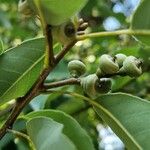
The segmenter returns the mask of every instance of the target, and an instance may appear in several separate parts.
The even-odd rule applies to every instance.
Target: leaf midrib
[[[106,109],[98,103],[97,104],[99,105],[99,110],[100,108],[101,110],[102,111],[110,118],[114,120],[115,123],[116,121],[116,123],[122,130],[132,141],[140,150],[141,148],[139,144],[138,144],[136,140],[134,140],[134,139],[131,135],[127,130],[127,129],[123,127],[124,126],[120,123],[121,122],[117,120],[119,119],[117,119]],[[94,107],[98,107],[98,106],[96,106]]]
[[[98,108],[112,120],[114,120],[115,123],[121,128],[125,135],[127,135],[128,138],[129,136],[129,138],[136,147],[137,148],[140,150],[142,149],[141,147],[134,138],[120,122],[117,118],[116,120],[116,117],[111,114],[111,112],[110,112],[100,104],[96,102],[96,101],[82,95],[75,93],[63,91],[60,90],[60,93],[68,94],[72,96],[74,96],[80,98],[80,99],[78,100],[83,99],[92,104],[94,108],[95,107],[96,107]],[[140,100],[140,98],[137,99]],[[144,99],[143,101],[145,102]],[[128,95],[127,93],[126,95]],[[132,97],[134,97],[133,95]],[[58,94],[58,91],[57,92]],[[116,94],[117,96],[117,93]]]
[[[29,67],[22,75],[22,76],[19,77],[8,89],[8,91],[7,89],[1,97],[4,97],[16,84],[27,74],[32,70],[33,67],[34,69],[34,65],[35,66],[44,58],[44,54],[39,58],[38,59],[38,60]]]

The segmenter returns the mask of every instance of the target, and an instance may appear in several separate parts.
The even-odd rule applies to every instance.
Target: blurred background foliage
[[[112,92],[121,92],[130,93],[137,96],[150,100],[150,77],[148,72],[150,69],[150,57],[149,48],[139,44],[133,37],[126,35],[121,35],[116,37],[108,37],[88,39],[83,41],[78,42],[75,47],[71,50],[56,68],[50,75],[47,79],[47,82],[52,81],[64,79],[69,77],[67,66],[68,61],[74,59],[79,59],[83,61],[87,65],[88,73],[93,73],[96,71],[99,57],[102,54],[107,53],[113,55],[117,53],[123,53],[127,55],[133,55],[142,58],[144,63],[143,68],[144,72],[143,75],[136,79],[127,77],[113,77],[113,83]],[[130,21],[132,14],[134,10],[137,6],[140,1],[138,0],[89,0],[87,4],[84,8],[79,15],[90,24],[86,32],[110,31],[121,29],[127,29],[130,25]],[[31,18],[24,18],[19,14],[17,10],[17,6],[18,0],[0,0],[0,51],[2,51],[15,46],[19,44],[23,41],[28,39],[42,36],[42,32],[40,28],[40,24],[38,20]],[[24,110],[22,114],[41,109],[58,109],[63,111],[75,117],[82,126],[89,134],[92,138],[95,145],[96,149],[98,149],[98,132],[96,128],[99,123],[104,124],[100,118],[96,115],[91,107],[86,103],[82,101],[78,101],[73,98],[69,96],[57,94],[53,94],[49,95],[41,95],[35,98]],[[27,150],[27,142],[18,137],[14,138],[12,134],[7,134],[0,143],[0,149],[5,150],[16,150],[14,149],[23,150]],[[14,102],[13,100],[12,102],[7,104],[0,108],[0,123],[1,125],[9,114],[9,109],[10,111]],[[61,89],[75,92],[83,94],[82,90],[76,86],[66,86]],[[19,119],[15,124],[15,129],[19,130],[24,131],[24,123]]]

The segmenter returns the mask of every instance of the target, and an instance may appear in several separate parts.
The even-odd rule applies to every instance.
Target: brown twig
[[[44,88],[49,89],[63,86],[68,85],[80,85],[80,79],[74,78],[71,78],[63,80],[50,83],[45,83]]]
[[[48,66],[53,66],[55,62],[54,54],[53,49],[53,44],[49,44],[49,43],[53,43],[52,33],[51,29],[52,31],[52,29],[51,25],[46,25],[45,29],[46,33],[45,34],[46,38],[46,42],[47,42],[46,46],[47,52],[46,50],[47,54],[46,53],[47,57],[46,59],[49,59],[45,61],[49,62]]]

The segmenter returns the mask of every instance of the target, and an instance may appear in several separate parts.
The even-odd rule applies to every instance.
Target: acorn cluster
[[[112,85],[110,77],[112,77],[116,75],[124,76],[137,77],[141,75],[142,73],[141,64],[142,66],[142,61],[139,59],[133,56],[127,56],[123,54],[118,54],[114,56],[111,56],[107,54],[103,54],[105,55],[100,56],[99,63],[99,65],[95,74],[85,75],[86,71],[86,65],[82,62],[78,60],[74,60],[69,62],[68,65],[68,69],[72,77],[81,79],[80,80],[80,84],[86,94],[92,97],[97,95],[99,94],[108,93],[111,89],[111,85]],[[52,33],[54,41],[55,40],[63,44],[63,45],[67,45],[69,42],[74,40],[77,34],[78,35],[83,34],[85,29],[87,28],[88,24],[83,21],[84,20],[75,21],[75,19],[71,20],[71,19],[59,25],[55,25],[51,26]],[[30,17],[38,14],[34,14],[33,8],[30,8],[29,3],[28,5],[28,0],[19,0],[18,7],[19,12],[22,14],[26,17]]]
[[[109,55],[105,54],[101,56],[99,62],[99,67],[97,71],[97,75],[100,77],[103,76],[112,75],[110,76],[115,75],[123,75],[123,76],[127,75],[131,77],[137,77],[141,75],[142,73],[142,69],[141,67],[142,63],[141,59],[139,59],[133,56],[127,56],[123,54],[118,54],[113,57]]]
[[[112,83],[111,84],[111,79],[110,77],[117,75],[125,76],[136,77],[140,76],[142,73],[141,64],[142,66],[142,61],[139,59],[133,56],[127,56],[123,54],[118,54],[113,57],[109,55],[105,54],[101,56],[99,60],[99,65],[95,74],[85,75],[86,71],[86,65],[82,62],[78,60],[73,60],[68,63],[68,69],[72,77],[79,78],[80,80],[80,84],[86,94],[91,97],[94,97],[100,94],[108,93],[111,89]]]

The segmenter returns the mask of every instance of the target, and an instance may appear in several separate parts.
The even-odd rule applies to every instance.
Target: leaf
[[[57,109],[62,111],[68,114],[74,114],[74,113],[79,111],[80,110],[84,109],[86,106],[84,102],[85,101],[78,101],[72,98],[73,99],[70,99],[67,101],[63,103],[59,106],[58,105]]]
[[[150,30],[150,15],[147,14],[150,14],[150,1],[148,0],[142,0],[138,7],[137,8],[134,14],[133,15],[131,23],[131,29],[135,30],[135,29],[139,30],[137,29],[143,29]],[[145,36],[147,35],[143,36],[136,36],[137,39],[145,44],[149,45],[150,47],[150,37],[149,35]]]
[[[26,115],[25,118],[30,119],[36,117],[42,117],[40,116],[48,117],[54,120],[55,121],[60,123],[64,125],[63,132],[68,138],[72,140],[72,141],[76,146],[78,150],[94,150],[94,147],[90,138],[85,131],[85,130],[82,129],[78,122],[68,115],[60,111],[52,110],[42,110],[44,111],[40,111],[32,112]]]
[[[11,142],[11,140],[12,142],[14,138],[12,134],[10,133],[6,134],[0,141],[0,148],[3,149],[4,149],[4,146],[5,148],[7,144],[8,146]]]
[[[48,24],[56,26],[57,25],[59,25],[65,22],[77,13],[77,11],[78,11],[86,4],[87,0],[58,0],[60,1],[54,0],[42,0],[40,1],[42,13],[44,18]],[[30,5],[33,10],[36,10],[35,3],[34,5],[34,0],[28,0],[29,5]]]
[[[15,144],[18,150],[29,150],[29,147],[26,142],[25,143],[22,139],[18,138],[17,137],[17,142]]]
[[[0,56],[0,105],[6,102],[15,98],[20,97],[26,94],[26,92],[30,89],[37,79],[39,75],[43,65],[44,51],[45,47],[45,43],[44,39],[40,38],[38,39],[34,39],[24,42],[20,45],[16,47],[12,48],[8,50]]]
[[[150,64],[150,47],[146,47],[148,48],[141,48],[141,51],[140,49],[139,53],[140,59],[141,57],[144,61],[144,66],[149,66]]]
[[[113,81],[113,82],[112,86],[111,91],[115,92],[113,91],[117,91],[121,89],[132,80],[134,80],[130,77],[126,76],[124,77],[116,77]]]
[[[62,60],[61,60],[57,66],[56,65],[56,69],[55,67],[54,69],[47,78],[46,81],[47,82],[53,81],[60,80],[67,78],[69,76],[70,76],[67,66],[68,63],[66,61]]]
[[[0,37],[0,56],[4,51],[4,47],[2,39]]]
[[[37,117],[32,119],[27,122],[27,131],[37,150],[61,150],[59,149],[66,150],[76,150],[76,149],[72,142],[62,133],[63,125],[57,122],[56,122],[49,118],[45,117]]]
[[[29,103],[32,108],[34,111],[37,110],[44,109],[44,107],[49,95],[41,95],[43,94],[40,95],[36,97]]]
[[[137,97],[126,94],[121,93],[117,93],[115,94],[111,94],[103,95],[95,100],[99,103],[99,107],[94,107],[97,112],[102,119],[107,123],[122,140],[126,145],[128,149],[133,149],[131,150],[137,149],[141,149],[148,150],[150,146],[150,142],[146,139],[150,139],[150,128],[149,130],[150,124],[150,102]]]

